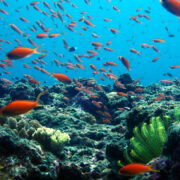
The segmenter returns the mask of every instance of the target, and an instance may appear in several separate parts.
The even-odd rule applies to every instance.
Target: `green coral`
[[[59,130],[57,130],[50,128],[45,127],[41,127],[37,129],[32,136],[36,140],[46,149],[51,151],[57,154],[62,150],[64,146],[70,139],[69,135],[67,133],[63,133]]]
[[[131,149],[129,154],[127,150],[125,150],[124,155],[124,156],[127,162],[131,163],[133,162],[137,162],[146,163],[152,160],[153,158],[158,157],[161,155],[163,148],[167,135],[167,130],[169,126],[169,116],[165,116],[163,119],[163,120],[159,117],[152,117],[149,125],[147,123],[143,123],[141,127],[142,128],[135,127],[133,131],[134,135],[135,136],[130,139],[130,143],[132,147],[132,149]]]

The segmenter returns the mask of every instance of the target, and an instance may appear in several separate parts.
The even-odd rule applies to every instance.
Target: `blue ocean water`
[[[173,65],[180,65],[179,60],[180,56],[179,52],[180,42],[179,43],[180,36],[179,19],[164,9],[158,0],[151,0],[147,1],[137,0],[111,0],[109,3],[108,0],[91,0],[91,5],[87,5],[84,0],[58,1],[54,1],[46,0],[55,15],[57,10],[61,13],[65,23],[62,23],[59,18],[51,18],[52,12],[40,0],[37,5],[41,10],[47,12],[49,17],[34,9],[30,4],[32,1],[16,0],[7,0],[8,7],[1,0],[0,5],[0,9],[5,10],[9,14],[0,13],[1,18],[0,23],[1,28],[0,39],[11,41],[11,45],[5,42],[1,42],[0,60],[6,59],[6,53],[15,48],[19,44],[13,39],[18,39],[24,47],[35,48],[26,39],[30,38],[41,47],[38,49],[47,49],[48,55],[43,59],[48,65],[36,65],[41,66],[49,72],[60,73],[66,74],[71,78],[89,78],[94,77],[99,84],[112,84],[114,80],[109,80],[100,72],[96,75],[92,75],[93,71],[89,65],[92,64],[98,68],[112,69],[113,74],[118,76],[124,73],[128,72],[117,56],[124,56],[129,60],[131,69],[129,72],[133,79],[141,78],[141,84],[146,85],[156,83],[163,79],[173,79],[173,77],[179,78],[179,69],[169,69]],[[40,56],[35,54],[30,57],[18,60],[13,60],[14,67],[7,67],[7,71],[11,73],[10,75],[4,74],[0,68],[1,77],[11,80],[15,77],[23,78],[23,74],[28,74],[43,84],[44,80],[49,85],[56,83],[55,79],[34,69],[34,65],[30,62]],[[86,50],[95,50],[91,43],[98,42],[102,43],[104,48],[109,40],[113,43],[107,47],[114,49],[114,52],[105,51],[103,48],[96,50],[99,54],[93,58],[81,58],[82,64],[86,69],[85,70],[77,68],[73,69],[68,69],[64,66],[56,66],[53,60],[56,59],[63,63],[70,62],[74,64],[80,63],[75,60],[74,55],[87,54]],[[47,35],[54,33],[67,33],[54,38],[37,39],[36,35],[43,32],[36,23],[37,19],[47,28],[52,28]],[[142,25],[130,19],[130,16],[136,16],[139,14],[145,14],[149,16],[151,20],[144,18],[137,17],[142,23]],[[9,24],[13,24],[26,34],[30,34],[30,37],[24,37],[10,28]],[[67,41],[70,47],[77,47],[76,52],[70,52],[64,48],[63,42],[63,38]],[[146,49],[140,47],[144,43],[151,45],[156,45],[160,52],[155,52],[152,48]],[[74,28],[75,32],[69,31],[66,26],[72,21],[76,21],[77,27]],[[94,27],[86,25],[83,21],[79,22],[79,20],[82,16],[94,24]],[[118,66],[108,67],[104,67],[103,63],[110,61],[118,64]],[[65,10],[65,13],[53,4],[59,1]],[[141,53],[141,57],[129,51],[132,47]],[[156,38],[165,40],[165,43],[155,43],[151,41]],[[108,29],[116,28],[120,33],[114,34]],[[38,32],[33,32],[29,29],[35,24]],[[20,17],[26,18],[30,23],[21,22]],[[29,65],[32,69],[27,69],[23,67],[24,62]],[[94,38],[91,33],[99,34],[100,38]],[[163,73],[171,73],[174,77],[164,76]],[[104,18],[109,18],[113,20],[105,23]],[[121,11],[119,12],[113,9],[115,5]],[[70,14],[73,19],[67,18],[66,13]],[[152,60],[157,57],[161,58],[153,63]],[[56,56],[54,52],[58,54],[63,54],[63,57]],[[86,31],[82,30],[82,26],[88,27]],[[106,81],[102,81],[99,76],[103,77]],[[88,19],[87,15],[91,15],[92,19]],[[73,2],[78,8],[72,7]],[[169,37],[169,34],[173,34],[175,37]],[[86,11],[88,13],[81,14],[82,11]],[[137,12],[135,11],[140,8],[142,9]],[[165,28],[168,27],[168,33]]]

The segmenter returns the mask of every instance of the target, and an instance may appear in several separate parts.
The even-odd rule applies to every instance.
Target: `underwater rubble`
[[[47,90],[47,93],[41,96],[39,103],[45,106],[35,108],[32,112],[20,116],[10,117],[0,117],[0,175],[1,179],[10,179],[37,180],[41,179],[82,180],[104,179],[109,180],[132,179],[171,179],[176,180],[180,179],[180,172],[177,171],[180,167],[180,122],[179,118],[180,98],[180,83],[176,78],[172,84],[152,84],[145,87],[140,84],[139,80],[133,81],[129,74],[123,74],[115,81],[112,90],[110,86],[100,86],[92,79],[79,79],[75,82],[67,85],[57,84],[50,87],[46,86],[42,87],[38,85],[32,84],[23,79],[17,81],[12,85],[6,86],[0,80],[0,109],[11,101],[23,99],[30,100],[35,99],[40,92]],[[134,162],[141,162],[142,158],[145,161],[150,159],[152,162],[156,162],[154,166],[161,173],[148,172],[144,174],[132,177],[121,176],[117,173],[120,166],[130,163],[131,159]],[[148,155],[148,142],[151,143],[153,138],[158,143],[162,143],[159,147],[160,151],[153,156]],[[148,138],[147,133],[153,134],[152,139]],[[135,155],[131,152],[141,153],[141,156]],[[151,127],[154,127],[151,132]]]

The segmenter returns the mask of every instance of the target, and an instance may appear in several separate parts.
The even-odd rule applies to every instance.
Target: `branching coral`
[[[135,127],[133,131],[134,133],[134,137],[133,137],[129,140],[132,147],[129,154],[127,150],[124,152],[124,156],[127,162],[137,162],[146,163],[152,160],[152,159],[161,155],[163,148],[167,135],[167,129],[169,126],[169,116],[165,116],[163,119],[163,120],[159,117],[152,117],[150,121],[150,124],[144,123],[143,124],[141,127],[142,128]]]

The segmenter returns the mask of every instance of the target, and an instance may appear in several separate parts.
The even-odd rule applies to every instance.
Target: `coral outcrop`
[[[54,152],[55,154],[59,154],[63,148],[65,144],[66,143],[71,140],[68,134],[67,133],[63,133],[59,130],[56,130],[51,128],[43,127],[39,127],[32,135],[33,139],[37,140],[45,149]]]

